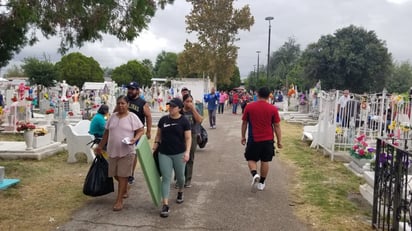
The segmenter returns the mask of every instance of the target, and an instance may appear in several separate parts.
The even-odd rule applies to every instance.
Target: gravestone
[[[8,89],[5,92],[5,96],[4,94],[5,100],[5,105],[10,105],[14,102],[11,99],[14,97],[15,91],[16,90]]]
[[[40,113],[44,114],[46,111],[47,110],[50,108],[50,101],[46,99],[42,98],[44,99],[42,99],[39,101],[39,105]]]
[[[13,102],[10,106],[9,115],[8,113],[7,120],[8,124],[5,128],[6,131],[9,131],[16,132],[16,123],[19,121],[30,121],[31,115],[30,108],[30,104],[28,104],[24,101],[20,101],[18,102]]]

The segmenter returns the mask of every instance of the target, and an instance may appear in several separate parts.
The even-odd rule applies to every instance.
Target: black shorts
[[[275,157],[275,152],[274,141],[263,141],[261,142],[248,142],[246,147],[244,156],[247,161],[251,160],[256,161],[256,162],[260,160],[260,161],[267,162],[272,161],[273,157],[274,155]]]

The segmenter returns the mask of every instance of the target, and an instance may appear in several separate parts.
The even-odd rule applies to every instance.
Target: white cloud
[[[234,2],[237,9],[248,4],[255,19],[255,23],[249,31],[241,31],[238,36],[241,40],[236,43],[239,48],[238,63],[242,77],[246,76],[253,68],[257,61],[256,50],[260,50],[260,64],[266,64],[268,37],[268,23],[265,19],[266,16],[273,16],[271,35],[271,52],[275,51],[287,41],[289,37],[294,37],[303,51],[309,43],[315,42],[323,35],[332,34],[338,29],[351,25],[361,26],[368,30],[374,30],[379,39],[386,41],[387,46],[395,60],[401,61],[412,60],[412,46],[410,46],[410,40],[412,33],[409,29],[409,23],[412,18],[412,0],[322,0],[312,1],[290,0],[239,0]],[[185,30],[185,16],[190,13],[191,6],[186,1],[176,0],[174,4],[167,6],[165,10],[159,10],[148,27],[133,43],[121,42],[112,36],[104,36],[103,42],[87,43],[80,49],[74,49],[69,52],[79,51],[86,55],[91,56],[99,62],[102,67],[115,67],[125,63],[129,60],[136,59],[150,59],[154,62],[157,56],[162,50],[174,52],[182,52],[186,38],[193,41],[194,35],[188,35]],[[61,56],[57,52],[60,39],[54,38],[50,40],[43,40],[31,47],[24,48],[10,63],[19,63],[24,57],[33,56],[41,58],[43,54],[49,55],[54,62],[59,61]],[[7,69],[3,68],[2,73]]]

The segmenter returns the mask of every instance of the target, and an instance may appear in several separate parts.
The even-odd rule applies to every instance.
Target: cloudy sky
[[[239,47],[238,64],[242,77],[247,75],[257,63],[257,51],[261,51],[260,56],[260,64],[267,63],[268,33],[269,24],[264,17],[271,16],[275,18],[271,22],[271,52],[275,51],[287,41],[289,37],[293,37],[303,51],[309,43],[316,42],[322,35],[333,34],[336,30],[353,24],[375,32],[379,39],[384,40],[394,59],[399,62],[412,60],[412,47],[411,43],[412,33],[409,24],[412,18],[412,0],[312,0],[308,1],[298,0],[235,0],[235,7],[239,8],[248,4],[255,19],[255,23],[249,31],[241,31],[238,36],[240,40],[235,44]],[[119,42],[115,37],[105,36],[103,42],[87,43],[80,49],[73,49],[68,52],[78,51],[87,56],[91,56],[100,63],[101,67],[109,67],[113,68],[133,59],[141,60],[147,58],[155,62],[156,56],[163,50],[169,52],[181,52],[186,39],[194,41],[194,36],[186,33],[185,16],[190,13],[191,5],[182,0],[175,0],[174,4],[169,6],[164,10],[159,10],[151,22],[148,29],[141,34],[133,43]],[[1,69],[1,76],[5,73],[8,67],[13,64],[20,65],[22,60],[26,57],[37,57],[41,59],[45,53],[54,62],[59,61],[61,57],[57,52],[59,41],[58,37],[47,40],[43,39],[31,47],[27,47],[17,54],[7,67]]]

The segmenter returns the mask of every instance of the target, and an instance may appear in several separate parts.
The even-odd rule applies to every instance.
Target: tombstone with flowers
[[[349,152],[352,159],[352,160],[349,164],[352,170],[353,170],[357,173],[362,174],[366,167],[368,171],[369,170],[371,161],[375,158],[376,149],[375,148],[371,141],[368,142],[367,137],[364,133],[354,139],[354,143],[352,147]]]
[[[18,121],[16,124],[16,130],[19,132],[23,131],[26,146],[26,150],[32,150],[33,148],[34,130],[36,127],[35,125],[30,122],[26,121]]]

